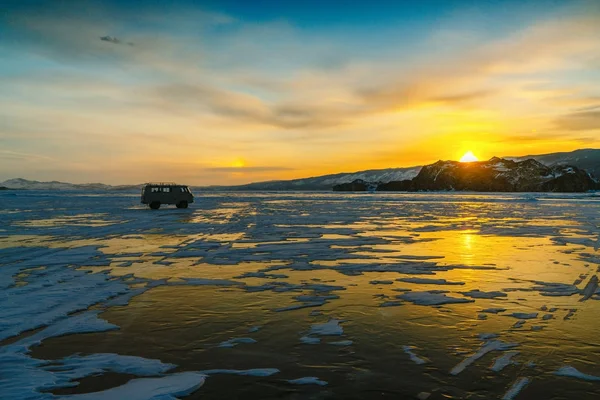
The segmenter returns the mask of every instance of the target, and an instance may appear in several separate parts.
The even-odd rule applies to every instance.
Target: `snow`
[[[533,319],[537,318],[538,314],[537,312],[535,313],[528,313],[516,312],[508,315],[511,316],[515,318],[523,320],[528,319]]]
[[[344,340],[340,341],[328,342],[328,344],[338,346],[349,346],[353,344],[353,341],[349,340]]]
[[[427,306],[434,305],[452,304],[459,303],[469,303],[474,301],[469,299],[452,297],[438,291],[427,291],[423,292],[408,292],[404,294],[396,296],[399,298],[413,303],[415,304]]]
[[[531,381],[531,379],[526,377],[524,377],[516,380],[510,388],[504,395],[501,400],[512,400],[516,398],[519,394]]]
[[[495,372],[499,372],[512,363],[514,363],[511,359],[515,356],[519,354],[519,352],[517,351],[509,351],[504,354],[496,359],[495,359],[494,363],[490,368],[491,370]]]
[[[505,312],[507,310],[504,308],[489,308],[481,310],[481,312],[486,313],[498,314],[499,313]]]
[[[396,280],[398,281],[410,283],[422,284],[443,285],[464,285],[464,282],[450,282],[444,279],[439,279],[417,278],[400,278]]]
[[[204,374],[196,372],[183,372],[157,378],[150,378],[134,379],[121,386],[105,390],[101,392],[63,396],[64,399],[75,400],[109,400],[116,399],[139,400],[175,400],[179,397],[188,395],[194,392],[204,384],[206,377]]]
[[[226,341],[222,342],[217,346],[220,347],[225,347],[229,348],[237,346],[239,344],[249,344],[256,343],[256,340],[253,339],[248,337],[243,337],[241,338],[233,338]]]
[[[308,336],[304,336],[300,338],[300,340],[301,342],[307,344],[318,344],[322,341],[320,340],[322,339],[313,337]]]
[[[497,291],[493,291],[487,292],[476,289],[477,290],[473,290],[466,292],[459,292],[462,294],[469,297],[476,298],[484,298],[491,299],[501,297],[507,297],[507,293]]]
[[[406,345],[401,347],[406,354],[408,354],[411,360],[417,364],[421,365],[427,363],[427,360],[424,359],[418,356],[414,353],[415,347],[413,346],[406,346]]]
[[[280,372],[277,368],[257,368],[255,369],[240,370],[228,369],[217,369],[207,370],[201,371],[202,374],[209,375],[223,374],[234,375],[246,376],[263,377],[267,377],[276,374]]]
[[[302,377],[304,378],[300,378],[292,380],[288,380],[289,383],[297,385],[313,385],[326,386],[328,383],[325,381],[323,381],[316,377]]]
[[[330,336],[338,336],[343,334],[343,329],[340,324],[341,320],[331,319],[328,322],[320,324],[316,324],[312,325],[310,333],[311,335]]]
[[[556,375],[575,378],[583,380],[592,381],[600,381],[600,376],[595,376],[583,373],[579,371],[575,368],[571,366],[563,366],[553,373]]]
[[[497,340],[491,340],[491,341],[484,343],[480,349],[476,352],[456,365],[450,372],[451,375],[457,375],[464,371],[467,367],[473,363],[487,354],[494,351],[504,351],[518,346],[518,343],[507,343]]]

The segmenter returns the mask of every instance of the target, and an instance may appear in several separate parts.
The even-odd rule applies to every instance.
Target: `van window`
[[[180,190],[182,193],[186,193],[186,188],[182,187],[181,186]]]
[[[167,193],[171,192],[171,188],[169,187],[163,187],[162,190],[163,192]]]
[[[160,191],[160,188],[156,187],[152,187],[151,190],[152,193],[156,193]]]

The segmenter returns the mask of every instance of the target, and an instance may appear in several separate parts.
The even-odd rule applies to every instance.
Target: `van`
[[[162,204],[174,204],[178,208],[187,208],[189,203],[193,203],[194,197],[188,186],[171,183],[146,183],[142,189],[141,198],[141,204],[147,204],[152,209],[159,209]]]

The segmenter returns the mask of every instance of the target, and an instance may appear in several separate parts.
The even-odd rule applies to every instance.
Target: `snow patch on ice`
[[[448,296],[442,291],[425,291],[423,292],[408,292],[404,294],[396,296],[398,298],[414,303],[414,304],[427,306],[434,305],[438,305],[458,303],[470,303],[475,301],[473,300],[462,298],[457,298]]]
[[[204,384],[206,377],[204,374],[197,372],[183,372],[157,378],[148,378],[134,379],[121,386],[98,392],[63,396],[64,399],[77,400],[105,400],[116,399],[139,400],[175,400],[179,397],[191,394]]]
[[[475,353],[462,361],[453,368],[451,369],[450,374],[457,375],[461,373],[467,367],[477,360],[481,358],[487,354],[493,351],[503,351],[511,349],[520,345],[516,343],[507,343],[497,340],[493,340],[486,343]]]
[[[524,377],[516,380],[511,387],[504,395],[501,400],[512,400],[531,382],[530,378]]]
[[[280,372],[280,370],[275,368],[259,368],[255,369],[240,370],[228,369],[214,369],[201,371],[200,373],[207,375],[225,374],[234,375],[248,376],[261,377],[267,377],[276,374]]]
[[[222,342],[217,346],[220,347],[224,347],[229,348],[237,346],[239,344],[249,344],[256,343],[256,340],[253,339],[248,337],[242,337],[240,338],[233,338],[226,341]]]
[[[300,378],[292,380],[288,380],[289,384],[302,385],[315,385],[324,386],[328,384],[328,382],[320,380],[319,378],[315,377],[302,377],[304,378]]]
[[[515,356],[519,354],[521,352],[515,351],[511,351],[507,352],[501,356],[495,359],[494,363],[490,368],[491,370],[495,372],[499,372],[512,363],[513,363],[511,359]]]
[[[408,278],[399,278],[395,280],[408,283],[422,284],[441,285],[463,285],[466,283],[462,282],[454,282],[448,281],[445,279],[435,279],[423,278],[412,277]]]
[[[311,329],[310,334],[314,335],[329,336],[338,336],[343,334],[343,329],[340,323],[343,320],[330,319],[327,323],[317,324],[312,325]]]
[[[405,345],[406,346],[402,346],[404,352],[409,355],[410,359],[414,362],[419,365],[424,364],[428,362],[427,360],[416,355],[413,350],[417,348],[413,346],[409,346]]]
[[[600,377],[587,374],[583,373],[579,371],[575,368],[571,366],[563,366],[554,372],[555,375],[580,379],[590,381],[600,381]]]

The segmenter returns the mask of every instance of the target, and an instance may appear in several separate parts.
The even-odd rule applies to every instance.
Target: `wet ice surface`
[[[167,208],[152,212],[138,205],[137,194],[120,193],[104,194],[21,191],[0,195],[0,393],[12,399],[211,398],[309,398],[399,398],[458,399],[597,398],[600,394],[598,329],[600,256],[600,196],[538,194],[532,203],[529,194],[301,194],[291,193],[205,194],[187,210]]]

